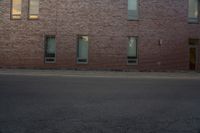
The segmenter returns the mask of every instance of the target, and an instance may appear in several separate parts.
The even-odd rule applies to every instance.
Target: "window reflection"
[[[128,49],[128,53],[127,57],[128,61],[128,64],[131,65],[137,64],[138,59],[137,54],[137,38],[135,37],[129,37]]]
[[[39,17],[39,0],[29,0],[29,19],[38,19]]]
[[[197,22],[198,20],[199,11],[198,6],[199,2],[198,4],[198,0],[189,0],[189,11],[188,9],[189,13],[188,11],[189,18],[189,22]]]
[[[12,0],[12,19],[20,19],[21,18],[21,14],[22,2],[21,0]]]
[[[130,20],[134,20],[138,19],[138,0],[128,0],[128,19]]]
[[[77,49],[78,47],[77,51],[78,49],[77,53],[78,51],[77,56],[77,63],[80,64],[87,64],[88,62],[88,47],[89,43],[88,45],[89,41],[88,43],[89,39],[88,36],[78,36],[78,45]]]

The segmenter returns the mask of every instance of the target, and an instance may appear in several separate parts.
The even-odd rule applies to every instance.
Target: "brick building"
[[[131,70],[149,70],[159,71],[166,70],[200,70],[200,54],[199,43],[200,35],[199,12],[199,0],[0,0],[0,67],[7,68],[13,67],[32,68],[56,68],[79,69],[98,69]]]

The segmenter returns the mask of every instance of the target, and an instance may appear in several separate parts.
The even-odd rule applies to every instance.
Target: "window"
[[[13,19],[21,19],[22,3],[22,0],[12,0],[12,4],[11,17]]]
[[[194,45],[194,46],[199,44],[199,39],[189,39],[189,45]]]
[[[199,12],[199,0],[189,0],[189,4],[188,15],[188,21],[192,23],[197,23],[198,22]]]
[[[137,64],[138,61],[137,54],[138,56],[137,51],[137,38],[135,37],[129,37],[128,50],[127,60],[128,58],[128,64]]]
[[[137,20],[138,18],[138,0],[128,0],[128,20]]]
[[[55,36],[46,36],[45,43],[45,63],[55,63],[56,49],[56,45]]]
[[[77,54],[77,63],[82,64],[87,64],[88,62],[88,36],[79,36],[78,39]]]
[[[38,19],[39,17],[39,0],[29,0],[29,19]]]

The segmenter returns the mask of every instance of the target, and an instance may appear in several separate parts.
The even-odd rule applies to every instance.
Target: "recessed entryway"
[[[190,50],[190,70],[196,70],[196,63],[197,65],[196,60],[196,48],[195,47],[191,47]]]
[[[189,39],[189,69],[194,71],[195,70],[196,70],[197,63],[198,59],[197,48],[198,48],[198,44],[199,40],[197,39]]]

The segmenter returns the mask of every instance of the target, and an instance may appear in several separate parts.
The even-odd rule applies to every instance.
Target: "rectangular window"
[[[199,18],[199,0],[189,0],[189,5],[188,9],[189,7],[188,12],[188,21],[192,23],[197,23]]]
[[[39,0],[29,0],[29,19],[38,19],[39,17]]]
[[[194,46],[199,44],[199,39],[189,39],[189,45],[193,46],[192,45]]]
[[[128,64],[137,64],[138,60],[138,59],[137,55],[138,57],[137,50],[137,38],[135,37],[129,37],[128,50],[127,60],[128,58]]]
[[[88,38],[89,40],[88,36],[78,36],[78,40],[77,53],[77,63],[82,64],[87,64],[88,62],[88,44],[89,46],[88,42]]]
[[[12,4],[11,17],[13,19],[21,19],[22,7],[22,0],[12,0]]]
[[[56,62],[56,58],[55,60],[56,56],[56,45],[55,36],[46,36],[45,41],[45,63],[55,63]]]
[[[128,0],[128,20],[138,20],[138,0]]]

